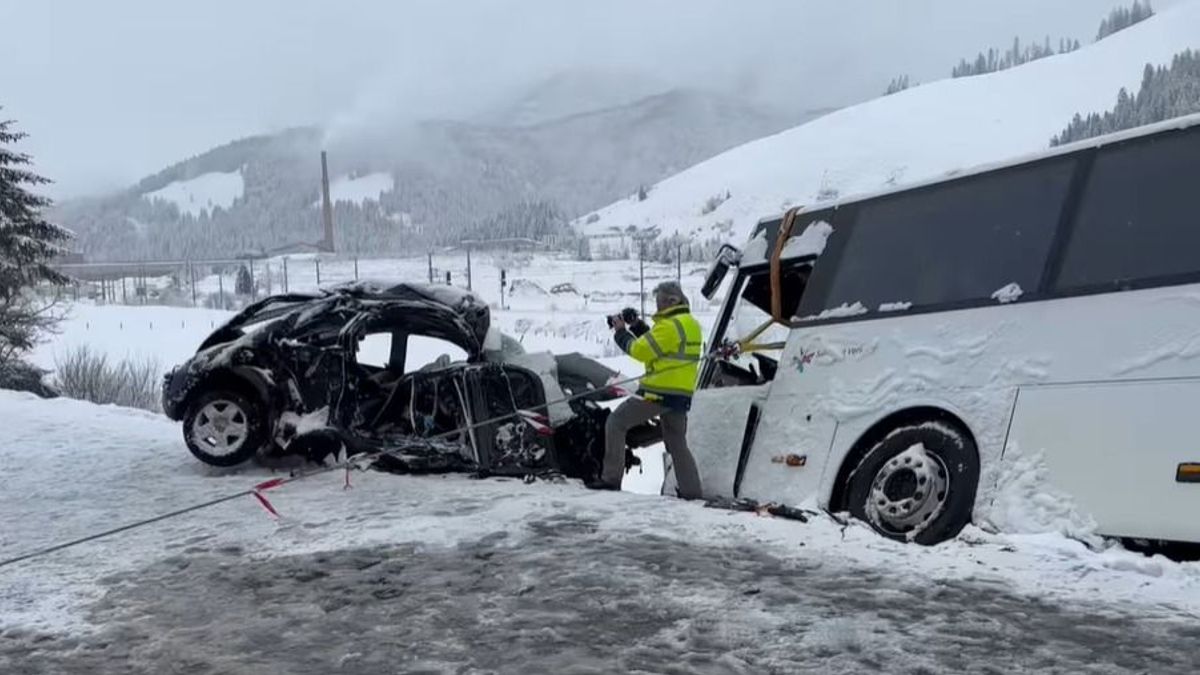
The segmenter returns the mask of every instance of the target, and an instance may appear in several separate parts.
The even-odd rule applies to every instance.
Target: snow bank
[[[237,199],[243,198],[245,186],[244,179],[240,170],[228,173],[210,172],[186,181],[176,181],[158,190],[144,194],[143,198],[152,201],[164,201],[174,204],[181,212],[197,217],[216,208],[229,209]]]
[[[991,507],[987,511],[988,524],[1000,531],[1013,534],[1035,534],[1054,533],[1096,544],[1100,540],[1095,534],[1097,525],[1091,517],[1078,512],[1072,498],[1054,488],[1048,481],[1048,471],[1042,453],[1025,453],[1013,443],[1005,454]]]
[[[734,221],[729,240],[745,239],[759,218],[777,214],[792,205],[813,205],[833,195],[847,196],[929,179],[990,162],[1046,150],[1052,136],[1062,130],[1076,113],[1096,112],[1111,108],[1121,87],[1136,93],[1146,64],[1167,64],[1176,53],[1200,45],[1200,1],[1176,5],[1148,20],[1073,53],[1051,57],[995,74],[933,82],[842,110],[790,130],[732,149],[655,185],[644,202],[624,200],[598,211],[595,223],[576,222],[588,233],[603,233],[614,227],[660,228],[665,235],[724,236],[722,226]],[[716,212],[700,216],[694,207],[713,194],[733,194]]]

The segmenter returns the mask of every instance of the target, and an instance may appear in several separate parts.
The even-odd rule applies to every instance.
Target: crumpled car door
[[[336,322],[331,321],[329,326],[316,327],[298,334],[282,343],[280,347],[286,354],[285,360],[294,379],[287,384],[294,398],[298,394],[303,410],[315,410],[331,404],[345,385],[344,379],[346,356],[337,339]]]
[[[531,370],[511,365],[487,364],[468,366],[464,374],[470,408],[469,416],[475,423],[488,422],[475,429],[474,439],[481,470],[499,474],[525,474],[541,470],[557,469],[552,438],[541,433],[518,413],[522,410],[544,415],[546,400],[545,391],[540,377]]]

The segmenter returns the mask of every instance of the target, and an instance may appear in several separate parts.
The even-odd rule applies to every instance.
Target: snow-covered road
[[[569,500],[545,500],[543,512],[531,512],[491,534],[447,548],[407,544],[248,560],[240,548],[204,539],[144,568],[107,579],[108,596],[90,611],[103,630],[85,638],[19,634],[0,639],[0,664],[6,673],[186,672],[257,673],[535,672],[558,673],[1036,672],[1195,672],[1196,661],[1186,645],[1200,638],[1200,626],[1094,605],[1065,606],[1014,594],[1002,584],[948,579],[911,580],[885,570],[847,566],[819,555],[784,555],[744,541],[726,546],[604,526],[620,504],[579,508]],[[484,503],[467,499],[455,506],[458,512],[486,518]]]
[[[586,492],[576,484],[441,477],[404,477],[368,472],[353,474],[353,489],[344,491],[340,473],[314,477],[271,494],[284,519],[272,522],[251,497],[0,570],[0,673],[192,672],[714,672],[905,672],[1055,670],[1066,672],[1194,672],[1200,663],[1190,646],[1200,635],[1200,566],[1145,558],[1115,548],[1097,552],[1057,536],[1005,536],[969,529],[959,540],[931,549],[884,541],[863,527],[821,516],[804,523],[722,511],[653,496]],[[269,475],[265,468],[218,474],[198,466],[182,447],[176,425],[151,414],[0,392],[0,422],[9,440],[0,450],[0,558],[245,488]]]

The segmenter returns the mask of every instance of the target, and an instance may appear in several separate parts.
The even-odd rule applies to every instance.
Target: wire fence
[[[546,246],[506,246],[491,242],[467,242],[414,257],[377,259],[327,254],[305,254],[268,258],[253,258],[81,263],[65,263],[54,266],[71,280],[67,285],[44,285],[40,292],[60,299],[119,305],[156,305],[233,310],[270,295],[292,292],[313,292],[332,285],[367,279],[385,282],[419,282],[450,285],[471,290],[499,308],[506,308],[513,296],[534,287],[548,293],[583,293],[582,286],[595,291],[604,306],[603,298],[614,295],[613,289],[620,289],[621,302],[633,301],[644,313],[649,291],[660,281],[671,278],[682,282],[685,276],[694,279],[703,267],[689,261],[681,244],[664,260],[661,250],[652,256],[645,244],[634,239],[633,259],[612,258],[589,260]]]
[[[281,293],[314,291],[319,288],[361,279],[365,261],[356,258],[324,258],[313,255],[264,259],[220,259],[59,264],[54,266],[71,280],[66,284],[42,289],[64,299],[93,301],[100,304],[189,306],[216,309],[234,309],[264,297]],[[394,270],[387,278],[397,278]],[[374,267],[379,267],[378,261],[372,261]]]

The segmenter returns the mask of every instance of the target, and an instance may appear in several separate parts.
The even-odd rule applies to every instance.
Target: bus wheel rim
[[[872,481],[865,511],[871,523],[886,533],[911,539],[921,533],[944,511],[949,494],[950,484],[949,472],[941,458],[930,452],[921,444],[916,444],[888,460],[876,473]]]

